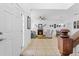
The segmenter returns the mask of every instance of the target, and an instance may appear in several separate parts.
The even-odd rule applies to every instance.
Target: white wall
[[[29,29],[27,29],[27,19],[28,13],[27,16],[24,17],[24,48],[27,48],[29,43],[30,43],[31,39],[31,30]]]
[[[77,2],[76,4],[72,6],[72,7],[68,9],[68,11],[72,16],[71,15],[72,19],[72,22],[75,21],[79,20],[79,4]],[[71,28],[74,30],[72,32],[73,34],[79,30],[79,29],[77,29]]]

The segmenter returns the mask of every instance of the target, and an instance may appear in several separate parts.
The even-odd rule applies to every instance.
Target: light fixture
[[[46,20],[46,17],[42,16],[40,16],[38,17],[42,20]]]

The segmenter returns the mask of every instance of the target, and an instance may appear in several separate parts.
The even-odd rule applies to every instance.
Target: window
[[[79,29],[79,19],[78,21],[74,21],[74,25],[73,23],[74,29]]]

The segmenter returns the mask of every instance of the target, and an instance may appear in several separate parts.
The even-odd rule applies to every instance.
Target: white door
[[[20,55],[21,48],[22,40],[22,18],[18,18],[12,15],[2,12],[0,14],[0,32],[2,32],[2,35],[0,35],[0,39],[4,39],[1,41],[0,42],[0,57],[2,55],[3,56],[7,56],[8,54],[8,56],[12,55],[10,56],[14,55],[12,56],[19,55]]]

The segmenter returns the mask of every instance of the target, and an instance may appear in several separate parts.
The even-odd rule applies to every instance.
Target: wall
[[[28,13],[27,16],[24,17],[24,47],[23,48],[29,47],[28,46],[29,42],[30,44],[31,38],[31,30],[29,29],[27,29],[27,19]]]

